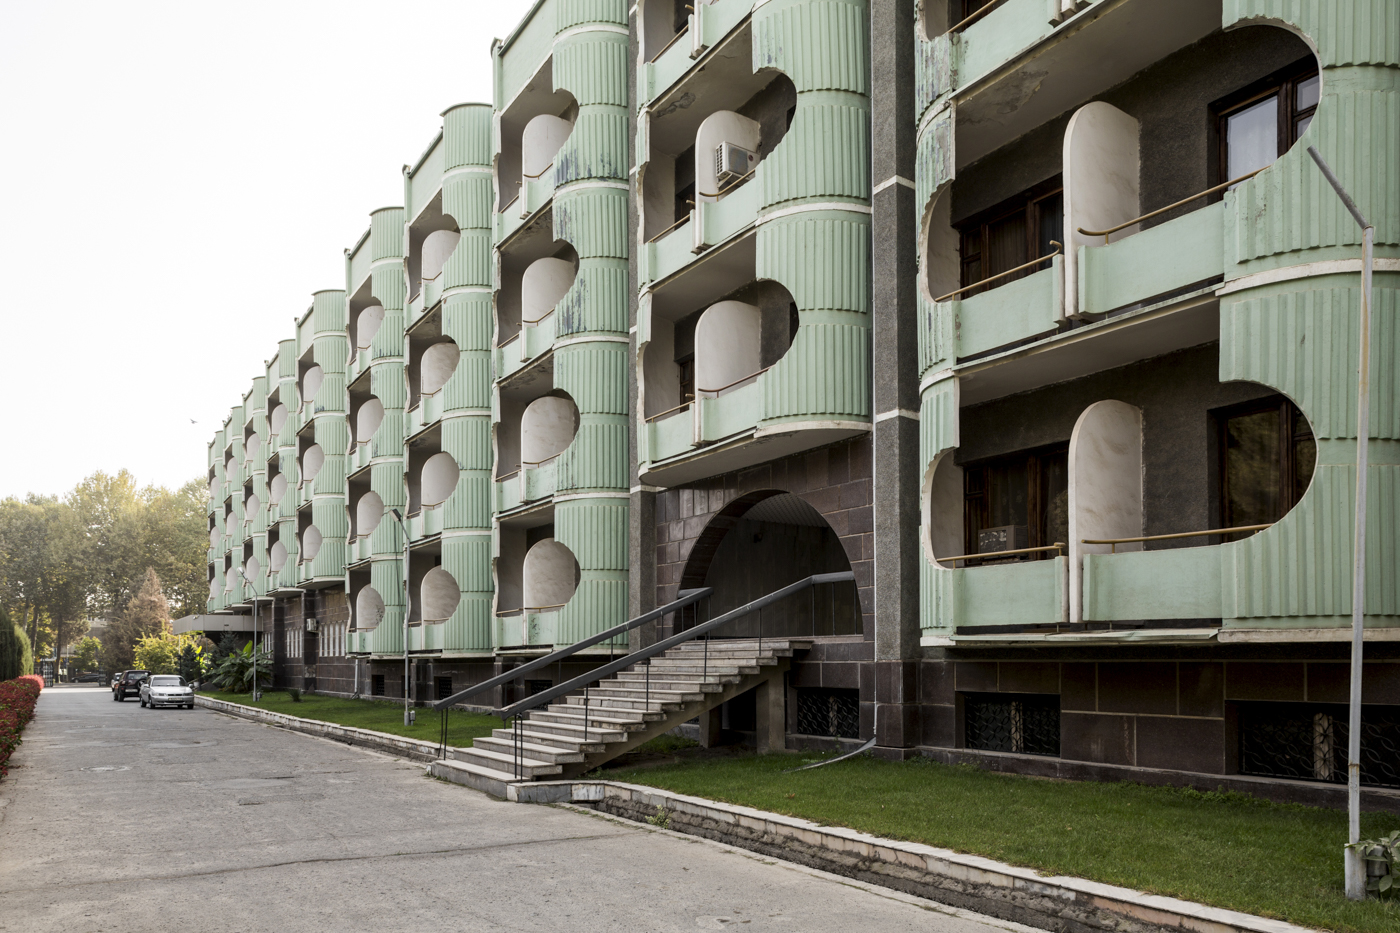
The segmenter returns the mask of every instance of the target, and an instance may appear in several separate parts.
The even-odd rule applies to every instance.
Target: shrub
[[[237,693],[248,692],[253,689],[253,682],[254,659],[252,642],[243,646],[242,650],[231,652],[211,673],[211,681],[224,690]],[[262,648],[257,653],[256,662],[258,685],[262,687],[270,684],[272,677],[272,653]]]
[[[7,763],[10,756],[21,740],[20,733],[32,718],[38,697],[43,687],[43,679],[35,675],[25,675],[13,679],[0,682],[0,778],[8,773]]]
[[[294,702],[301,702],[302,698],[301,690],[294,688],[288,690],[291,701]]]
[[[4,610],[0,608],[0,681],[6,681],[33,672],[33,658],[27,635],[16,625],[11,624]]]

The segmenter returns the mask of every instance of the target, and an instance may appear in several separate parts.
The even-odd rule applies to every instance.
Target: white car
[[[140,689],[140,703],[143,708],[154,708],[158,706],[174,706],[192,709],[194,705],[193,689],[178,675],[151,675],[142,682]]]

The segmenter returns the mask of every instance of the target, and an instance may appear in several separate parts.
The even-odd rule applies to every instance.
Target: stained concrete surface
[[[0,931],[301,931],[305,930],[602,931],[778,930],[985,933],[1026,929],[700,840],[560,808],[512,804],[426,777],[421,766],[203,710],[143,710],[135,700],[116,705],[103,687],[57,687],[45,691],[8,776],[0,782]]]

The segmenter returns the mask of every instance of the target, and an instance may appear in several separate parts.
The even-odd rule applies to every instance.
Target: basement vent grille
[[[797,734],[855,739],[860,737],[859,691],[853,690],[798,688],[797,693]]]
[[[435,678],[436,696],[436,700],[441,700],[446,699],[452,695],[452,678],[449,676],[440,676]]]
[[[1343,784],[1347,781],[1347,750],[1348,740],[1347,707],[1340,705],[1268,703],[1244,703],[1239,705],[1240,773]],[[1362,706],[1361,783],[1368,786],[1400,787],[1400,710],[1390,707]]]
[[[965,748],[1058,757],[1060,752],[1060,722],[1059,697],[1042,695],[966,694],[964,698]]]
[[[374,674],[371,679],[371,696],[386,696],[385,675],[379,674]]]

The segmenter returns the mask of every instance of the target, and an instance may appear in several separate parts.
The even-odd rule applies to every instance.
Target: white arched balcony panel
[[[426,236],[421,247],[421,275],[423,282],[437,279],[460,239],[460,232],[449,230],[436,230]]]
[[[259,562],[256,557],[249,557],[245,563],[244,568],[244,572],[248,579],[256,581],[261,573],[261,567]]]
[[[372,586],[366,586],[356,595],[355,606],[355,627],[360,630],[375,629],[383,619],[385,612],[385,604],[380,594]]]
[[[313,481],[325,462],[324,450],[318,444],[312,444],[303,454],[300,469],[301,479],[306,482]]]
[[[237,580],[237,568],[229,567],[225,574],[225,592],[230,592],[234,590]]]
[[[758,122],[731,111],[718,111],[705,118],[697,130],[695,146],[695,187],[697,203],[718,201],[721,186],[732,182],[732,178],[720,179],[721,172],[726,171],[747,174],[757,165],[760,140],[760,126]],[[724,144],[728,144],[728,163]],[[742,160],[743,168],[734,160]]]
[[[1063,143],[1063,188],[1065,252],[1070,257],[1076,257],[1078,246],[1104,246],[1104,237],[1089,237],[1078,232],[1080,228],[1104,231],[1141,215],[1139,191],[1139,125],[1136,119],[1107,103],[1097,100],[1078,109],[1067,126]],[[1065,291],[1067,314],[1077,310],[1077,262],[1071,259],[1065,262],[1066,274]],[[1121,239],[1139,231],[1139,225],[1134,224],[1112,235],[1110,239]]]
[[[225,533],[230,536],[236,536],[237,532],[237,519],[235,514],[231,511],[225,515],[224,528]]]
[[[302,404],[308,404],[314,402],[324,378],[322,367],[313,364],[303,375],[299,391]]]
[[[372,533],[383,519],[384,515],[384,505],[381,496],[372,490],[362,495],[355,505],[355,530],[357,537],[364,537]]]
[[[761,313],[756,306],[733,300],[713,304],[701,315],[694,332],[694,374],[697,394],[720,390],[757,373],[761,367]]]
[[[245,519],[251,520],[262,507],[262,503],[259,497],[255,494],[251,494],[245,499],[244,506],[244,511]]]
[[[432,395],[440,391],[457,368],[460,358],[460,352],[456,344],[450,341],[446,341],[431,345],[424,351],[420,366],[420,390],[423,395]]]
[[[221,531],[217,526],[210,529],[209,536],[210,548],[217,548],[221,537]]]
[[[384,419],[384,406],[381,400],[372,396],[360,405],[356,414],[355,429],[355,438],[358,443],[365,443],[371,440],[374,435],[378,430]]]
[[[273,477],[269,483],[269,492],[271,504],[280,504],[284,497],[288,484],[285,474],[279,472]]]
[[[322,534],[314,524],[309,526],[302,532],[300,544],[300,554],[303,561],[311,561],[318,555],[322,540]]]
[[[236,468],[237,466],[235,459],[231,456],[225,462],[225,476],[227,480],[231,481],[235,480],[237,472]]]
[[[385,314],[383,306],[375,304],[362,309],[356,319],[356,341],[357,349],[368,349],[383,322]]]
[[[281,571],[285,565],[288,555],[286,547],[280,540],[272,544],[269,550],[269,568],[273,573],[277,573]]]
[[[255,433],[249,436],[245,442],[245,460],[250,461],[256,460],[262,445],[262,438]]]
[[[1113,545],[1083,544],[1083,540],[1119,539],[1143,535],[1143,425],[1141,409],[1115,399],[1093,403],[1080,415],[1072,431],[1068,455],[1068,484],[1070,568],[1070,622],[1083,621],[1083,554],[1109,553]],[[1140,542],[1115,545],[1118,551],[1140,551],[1143,547]]]
[[[951,185],[943,190],[927,213],[922,226],[921,250],[923,259],[919,272],[928,300],[935,300],[959,289],[961,272],[959,256],[960,235],[951,223]]]
[[[274,435],[280,434],[288,418],[288,409],[286,405],[278,403],[269,414],[269,426],[270,432]]]
[[[522,576],[522,592],[524,605],[527,610],[552,609],[566,604],[575,592],[577,577],[577,563],[571,551],[552,537],[541,540],[531,547],[524,558]]]
[[[429,623],[447,621],[460,603],[461,594],[457,581],[448,571],[441,567],[435,567],[425,574],[420,587],[420,603],[422,620]]]
[[[446,501],[456,489],[460,471],[456,462],[452,455],[446,452],[439,452],[426,460],[422,468],[420,479],[420,486],[422,503],[426,506],[436,506]]]
[[[563,259],[548,257],[534,261],[523,273],[521,284],[521,311],[522,323],[529,324],[538,322],[551,312],[572,286],[575,278],[575,271],[572,263]]]
[[[217,577],[211,579],[209,589],[209,599],[217,599],[221,591],[220,583]]]
[[[570,399],[552,396],[546,396],[529,403],[522,416],[520,433],[522,465],[528,466],[544,462],[558,455],[571,444],[576,433],[577,417],[577,408]]]
[[[925,477],[922,495],[924,510],[925,540],[926,555],[932,564],[964,553],[964,481],[962,468],[955,464],[953,451],[946,451],[928,467]]]
[[[573,129],[573,125],[569,121],[557,116],[542,114],[531,119],[526,125],[522,133],[522,169],[523,181],[531,181],[542,175],[549,167]]]

